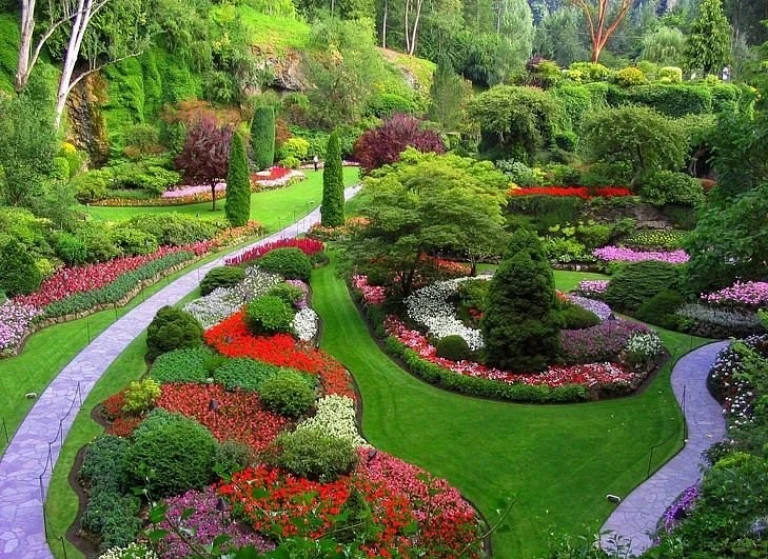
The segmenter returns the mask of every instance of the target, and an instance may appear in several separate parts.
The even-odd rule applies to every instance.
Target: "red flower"
[[[233,266],[259,259],[273,250],[281,248],[297,248],[309,256],[313,255],[324,250],[324,243],[316,240],[307,238],[297,239],[292,238],[290,239],[284,239],[258,246],[243,253],[226,260],[227,265]]]
[[[526,188],[513,189],[509,191],[509,195],[514,197],[521,196],[573,196],[581,198],[585,200],[596,197],[620,197],[631,196],[632,192],[628,188],[620,187],[600,187],[593,189],[586,187],[524,187]]]

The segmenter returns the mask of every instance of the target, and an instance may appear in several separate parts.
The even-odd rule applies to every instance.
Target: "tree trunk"
[[[471,264],[470,277],[476,277],[477,275],[477,260],[475,259],[471,259]]]
[[[85,32],[93,14],[93,0],[78,0],[77,14],[74,19],[63,66],[57,96],[57,100],[55,118],[55,126],[58,130],[60,126],[67,99],[72,87],[72,78],[84,36]]]
[[[409,49],[409,53],[412,57],[414,55],[416,48],[417,41],[417,37],[423,5],[424,0],[416,0],[417,5],[416,10],[416,15],[413,26],[413,30]]]
[[[405,0],[404,17],[404,32],[406,52],[410,52],[410,32],[409,15],[411,4],[411,0]]]
[[[591,57],[591,62],[596,63],[600,60],[599,59],[603,46],[598,44],[599,43],[593,43],[593,45]]]
[[[382,48],[387,49],[387,34],[388,12],[388,0],[385,0],[383,9],[382,32]]]
[[[17,92],[19,92],[25,87],[29,77],[30,69],[30,55],[35,25],[34,12],[35,14],[35,0],[22,0],[19,54],[17,69],[14,85]]]
[[[212,211],[216,212],[216,187],[218,183],[218,181],[211,183],[212,195]]]

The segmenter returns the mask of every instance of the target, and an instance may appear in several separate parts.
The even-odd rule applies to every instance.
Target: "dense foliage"
[[[341,149],[338,135],[335,131],[329,138],[325,154],[325,159],[323,173],[323,185],[322,200],[320,209],[321,217],[321,224],[326,227],[336,227],[344,224],[344,185]]]
[[[154,359],[160,355],[174,350],[199,347],[202,343],[203,330],[199,322],[189,313],[171,306],[165,306],[159,310],[147,330],[147,355],[149,359]]]
[[[234,227],[241,227],[246,225],[250,219],[251,205],[251,189],[246,150],[242,139],[239,134],[235,134],[231,142],[227,175],[227,196],[225,204],[225,213],[230,224]]]
[[[397,114],[385,121],[378,127],[364,133],[355,144],[354,156],[360,163],[364,171],[369,172],[384,165],[397,162],[401,154],[406,148],[410,147],[422,152],[442,153],[444,149],[442,142],[436,131],[425,128],[425,123],[409,115]]]
[[[251,123],[251,146],[253,153],[253,159],[257,170],[262,170],[267,169],[274,164],[275,154],[275,118],[274,109],[270,106],[260,106],[255,110],[253,119]]]

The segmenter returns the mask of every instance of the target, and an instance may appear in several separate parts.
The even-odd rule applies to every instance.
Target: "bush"
[[[676,291],[668,289],[658,293],[641,304],[634,313],[634,317],[644,322],[657,325],[665,328],[674,330],[678,328],[680,321],[675,312],[685,304],[685,297]]]
[[[209,294],[217,288],[229,288],[236,285],[245,279],[246,271],[242,268],[231,266],[223,266],[212,269],[208,272],[200,284],[201,295],[205,296]]]
[[[194,316],[182,310],[166,305],[159,310],[147,330],[147,356],[151,361],[160,355],[177,349],[198,347],[202,345],[203,328]]]
[[[312,270],[312,265],[309,257],[297,248],[290,247],[276,249],[269,252],[257,261],[257,265],[266,271],[275,273],[287,279],[296,279],[308,282],[310,278]]]
[[[275,152],[275,134],[276,132],[274,108],[270,106],[260,106],[255,110],[251,126],[251,144],[254,162],[258,170],[263,170],[272,166],[274,162]]]
[[[96,170],[81,174],[72,179],[71,184],[75,191],[76,198],[82,203],[87,203],[97,201],[106,198],[110,180],[110,176],[106,171]]]
[[[66,181],[70,178],[69,171],[69,163],[67,159],[63,157],[55,157],[53,160],[53,170],[51,174],[52,178],[58,181]]]
[[[611,70],[602,64],[590,62],[574,62],[569,67],[567,74],[570,78],[579,77],[575,81],[587,82],[602,81],[608,80],[611,75]]]
[[[122,189],[137,189],[144,190],[157,198],[170,187],[176,185],[181,179],[181,175],[177,172],[164,168],[166,161],[155,159],[139,163],[122,163],[105,168],[101,171],[107,173],[109,190]]]
[[[61,232],[53,237],[53,244],[56,255],[64,261],[67,265],[72,266],[79,265],[85,263],[87,258],[87,248],[85,243],[70,233]]]
[[[125,402],[123,408],[123,412],[140,414],[153,408],[157,399],[161,396],[161,391],[159,383],[152,379],[145,379],[143,380],[131,382],[124,392],[124,396]]]
[[[281,299],[277,297],[264,295],[258,298],[248,304],[245,309],[245,321],[250,331],[256,335],[272,334],[290,332],[292,329],[292,322],[295,314],[287,304]]]
[[[314,393],[303,376],[292,372],[280,372],[263,381],[261,385],[259,392],[262,401],[267,409],[288,417],[296,418],[306,413],[314,403]]]
[[[326,483],[335,481],[341,476],[350,473],[356,464],[357,456],[353,443],[347,439],[330,436],[320,429],[304,429],[279,436],[274,443],[275,455],[272,461],[278,466],[300,477],[307,478],[311,480]]]
[[[310,144],[306,139],[297,137],[287,139],[280,147],[279,152],[282,159],[293,158],[300,161],[307,158],[309,152]]]
[[[605,294],[605,301],[616,309],[631,312],[637,310],[641,304],[660,293],[676,286],[680,278],[680,267],[673,264],[656,261],[645,261],[622,266],[610,282]]]
[[[362,169],[367,173],[382,166],[399,161],[400,155],[406,148],[410,147],[422,152],[444,153],[444,147],[438,133],[426,127],[424,122],[412,116],[404,114],[396,114],[375,128],[364,132],[354,145],[354,159],[359,161]]]
[[[131,478],[135,486],[144,487],[148,482],[150,493],[154,497],[165,497],[204,487],[212,480],[216,446],[216,442],[212,434],[204,427],[195,421],[180,415],[159,411],[153,411],[134,432],[134,442],[127,453],[126,460],[129,465]]]
[[[337,227],[343,225],[345,221],[344,214],[344,186],[342,157],[338,134],[334,132],[329,138],[325,156],[323,172],[323,187],[320,211],[321,215],[321,225],[325,227]]]
[[[217,446],[214,461],[214,469],[219,474],[231,475],[244,469],[250,465],[254,460],[254,453],[250,447],[242,443],[235,441],[226,441]]]
[[[123,491],[127,489],[128,479],[128,472],[125,458],[131,443],[126,439],[110,435],[102,435],[93,440],[86,448],[79,474],[80,478],[85,481],[90,490],[98,489],[103,490]]]
[[[585,329],[600,324],[600,318],[592,312],[578,305],[569,303],[564,305],[562,309],[558,313],[561,319],[564,329]]]
[[[300,288],[294,285],[287,283],[281,283],[270,289],[265,295],[281,298],[280,299],[289,306],[295,306],[304,296],[305,292]]]
[[[399,95],[388,93],[381,93],[373,96],[368,102],[368,113],[380,118],[388,118],[395,114],[412,114],[414,111],[414,104],[409,100]]]
[[[32,293],[40,287],[42,277],[33,257],[25,247],[14,239],[10,240],[0,247],[0,289],[9,297]]]
[[[217,232],[217,227],[213,222],[180,213],[162,213],[158,214],[138,214],[126,222],[125,226],[142,231],[151,235],[162,245],[181,246],[213,238]]]
[[[298,169],[301,165],[301,160],[295,157],[287,157],[280,160],[278,164],[281,167],[289,169]]]
[[[668,83],[681,83],[683,78],[683,73],[681,68],[672,66],[668,66],[660,68],[658,75],[660,81]]]
[[[235,358],[229,360],[220,367],[216,369],[213,376],[216,382],[222,385],[228,390],[236,390],[259,391],[263,382],[272,377],[282,370],[280,367],[270,364],[246,358]]]
[[[189,349],[180,349],[160,355],[154,362],[150,371],[150,377],[161,383],[195,382],[196,383],[205,382],[210,376],[211,363],[217,363],[216,357],[206,346]]]
[[[87,262],[105,262],[114,258],[120,255],[120,250],[112,239],[112,235],[107,225],[101,222],[92,221],[77,223],[72,233],[86,245]]]
[[[669,204],[675,204],[696,206],[704,200],[704,193],[700,181],[684,173],[663,170],[654,172],[642,178],[640,189],[641,198],[649,204],[660,207]]]
[[[531,217],[531,223],[540,235],[546,235],[552,227],[559,226],[568,223],[575,223],[579,221],[586,207],[586,202],[580,198],[568,196],[515,196],[508,201],[507,209],[509,213],[527,216]]]
[[[461,361],[469,359],[471,356],[471,351],[465,339],[458,335],[451,335],[443,338],[438,341],[436,347],[437,356],[454,361]]]
[[[620,70],[614,74],[613,79],[617,84],[626,87],[644,84],[648,81],[645,75],[638,67],[627,67],[621,70]]]
[[[158,248],[157,239],[152,235],[143,231],[124,226],[120,226],[112,230],[110,237],[112,241],[124,255],[128,256],[145,255],[155,252]]]

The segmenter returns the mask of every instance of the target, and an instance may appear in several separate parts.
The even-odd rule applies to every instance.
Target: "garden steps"
[[[16,432],[0,460],[0,559],[53,559],[46,540],[43,505],[54,467],[64,441],[82,404],[95,384],[128,345],[145,330],[161,307],[177,303],[194,290],[203,276],[212,268],[224,265],[225,259],[259,245],[297,236],[308,231],[320,218],[319,207],[305,217],[272,235],[189,272],[141,303],[106,329],[75,357],[57,376],[40,396]],[[345,189],[345,198],[349,199],[359,191],[359,185]]]

